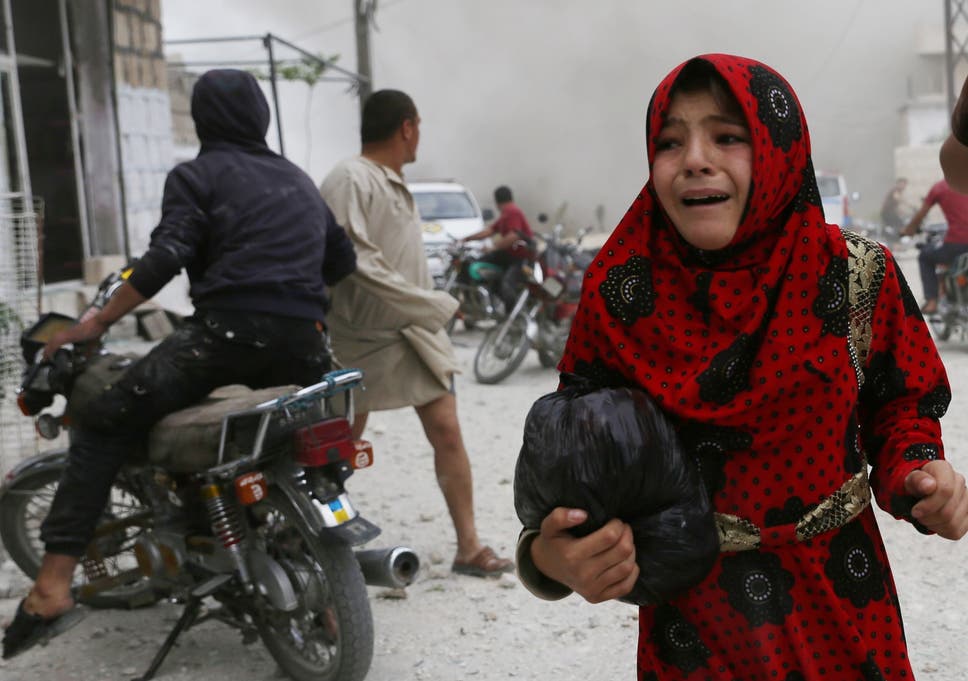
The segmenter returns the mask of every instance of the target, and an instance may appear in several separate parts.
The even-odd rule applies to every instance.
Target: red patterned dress
[[[703,582],[672,602],[641,609],[638,666],[641,681],[869,681],[913,679],[888,559],[870,507],[803,540],[796,533],[810,512],[832,500],[848,481],[870,471],[870,487],[879,506],[908,522],[914,499],[904,492],[905,475],[943,454],[939,422],[951,397],[944,368],[914,299],[889,253],[877,247],[865,254],[883,275],[869,325],[863,324],[861,354],[852,338],[847,239],[838,227],[825,224],[811,160],[808,130],[797,98],[784,79],[762,63],[726,55],[705,55],[739,102],[751,132],[753,168],[749,203],[735,238],[724,250],[703,252],[686,244],[666,218],[650,180],[587,271],[581,303],[560,369],[609,383],[632,383],[649,392],[677,422],[685,448],[695,454],[717,514],[760,529],[759,545],[747,550],[725,550]],[[680,65],[657,88],[648,112],[648,156],[654,159],[656,139]]]

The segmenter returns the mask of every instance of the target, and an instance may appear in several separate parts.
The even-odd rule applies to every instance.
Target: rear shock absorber
[[[237,507],[230,499],[226,497],[218,484],[210,483],[202,487],[201,491],[207,508],[212,529],[232,558],[246,592],[252,591],[252,584],[245,558],[246,539],[245,528],[239,516]]]

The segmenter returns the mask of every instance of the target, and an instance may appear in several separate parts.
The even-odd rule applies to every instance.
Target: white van
[[[859,200],[859,193],[848,194],[844,175],[822,172],[816,172],[816,178],[825,218],[827,223],[836,224],[843,228],[849,227],[851,223],[851,217],[849,208],[850,200]]]
[[[441,249],[456,239],[461,239],[483,229],[485,222],[493,219],[493,212],[489,209],[482,212],[476,199],[471,191],[459,183],[452,181],[416,181],[406,184],[413,196],[422,221],[422,235],[432,276],[442,273],[447,264],[439,256]]]

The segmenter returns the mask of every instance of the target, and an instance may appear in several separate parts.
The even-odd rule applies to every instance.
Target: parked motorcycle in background
[[[563,228],[559,222],[550,235],[536,235],[546,244],[542,253],[536,257],[519,261],[524,285],[513,307],[504,320],[486,333],[474,358],[474,372],[478,383],[496,384],[513,373],[522,363],[530,347],[537,350],[541,366],[554,368],[561,358],[578,304],[584,272],[593,258],[580,248],[581,239],[590,229],[581,229],[574,242],[566,242],[562,237]]]
[[[217,389],[203,403],[167,416],[150,431],[147,448],[123,467],[113,486],[110,501],[75,577],[76,600],[89,606],[126,608],[148,605],[166,597],[185,604],[184,611],[141,679],[151,679],[182,631],[213,618],[241,630],[244,644],[261,639],[284,672],[297,681],[361,681],[366,675],[373,655],[373,623],[365,584],[399,587],[412,583],[420,563],[410,548],[354,550],[381,532],[358,513],[343,486],[349,475],[374,463],[370,444],[352,439],[353,389],[361,385],[362,371],[350,369],[325,374],[317,384],[302,388],[287,386],[254,391],[239,385]],[[38,432],[52,439],[68,422],[74,400],[94,399],[134,361],[133,356],[110,354],[89,344],[62,347],[49,361],[41,359],[44,344],[54,333],[75,323],[70,317],[48,313],[22,335],[21,343],[27,367],[17,401],[24,415],[37,417]],[[0,491],[0,537],[11,558],[30,578],[36,577],[43,552],[40,529],[67,461],[67,452],[59,449],[25,460],[8,473]],[[116,274],[103,282],[95,303],[105,303],[121,280]],[[67,398],[64,416],[45,411],[58,395]],[[211,597],[221,606],[202,612],[202,600]]]
[[[466,330],[472,330],[483,323],[494,322],[504,317],[506,312],[504,304],[497,292],[505,268],[489,263],[477,261],[484,251],[480,242],[463,242],[454,240],[440,251],[439,257],[448,264],[443,273],[435,282],[435,287],[448,293],[458,300],[459,304],[458,310],[445,327],[448,334],[452,333],[459,318]],[[466,278],[462,273],[466,270]]]

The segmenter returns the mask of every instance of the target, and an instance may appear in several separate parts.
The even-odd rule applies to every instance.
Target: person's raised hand
[[[635,560],[635,548],[630,526],[617,519],[613,519],[594,532],[580,538],[574,537],[568,530],[583,523],[588,515],[584,510],[558,507],[543,520],[539,535],[531,545],[531,555],[536,567],[548,577],[567,586],[591,603],[598,603],[625,595],[631,591],[639,574],[639,568]]]
[[[921,469],[910,472],[905,480],[905,488],[908,493],[920,499],[912,509],[912,516],[928,529],[945,538],[955,540],[962,538],[968,531],[968,494],[965,477],[956,471],[946,460],[935,460],[927,463]]]

